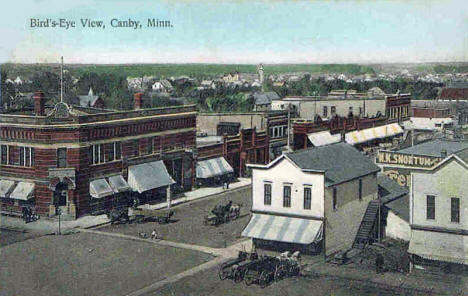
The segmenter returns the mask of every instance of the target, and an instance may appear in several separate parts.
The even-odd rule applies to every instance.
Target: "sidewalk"
[[[42,217],[37,221],[26,224],[20,217],[0,216],[0,228],[29,231],[44,234],[57,233],[59,227],[58,218],[54,218]],[[217,187],[201,188],[185,193],[183,196],[174,198],[171,203],[172,206],[195,200],[212,196],[217,194],[234,190],[245,186],[250,185],[250,178],[239,178],[239,181],[229,185],[229,189],[223,189],[222,186]],[[89,228],[101,225],[110,222],[106,215],[101,215],[97,216],[83,216],[76,220],[66,221],[61,220],[61,232],[65,232],[74,228]],[[158,204],[152,205],[147,204],[139,206],[140,209],[153,210],[162,209],[167,207],[166,201]]]
[[[209,187],[199,188],[195,190],[187,192],[182,197],[177,197],[170,202],[172,206],[183,203],[199,199],[208,197],[225,192],[237,189],[251,184],[251,178],[239,178],[237,182],[229,184],[229,189],[223,189],[222,186],[216,187]],[[167,208],[167,202],[151,205],[147,204],[139,206],[138,209],[149,210],[156,210],[164,208]]]

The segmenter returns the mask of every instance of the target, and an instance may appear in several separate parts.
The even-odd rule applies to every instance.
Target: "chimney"
[[[45,114],[45,104],[44,93],[41,91],[36,91],[34,94],[33,98],[34,100],[34,107],[35,115],[38,116],[44,116]]]
[[[446,158],[447,156],[447,150],[443,149],[442,151],[441,149],[441,156],[442,158]]]
[[[134,94],[134,109],[137,110],[142,109],[143,101],[143,93],[139,92]]]

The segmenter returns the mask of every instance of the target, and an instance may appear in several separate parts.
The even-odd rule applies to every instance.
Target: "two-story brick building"
[[[108,206],[124,195],[133,195],[142,201],[159,198],[170,198],[170,190],[190,190],[194,181],[194,173],[193,151],[195,147],[196,129],[196,109],[193,105],[163,108],[142,109],[142,94],[135,94],[135,111],[113,111],[91,108],[69,106],[64,103],[58,103],[52,108],[46,107],[43,92],[37,92],[34,96],[35,110],[21,110],[0,114],[0,142],[1,148],[0,175],[0,195],[2,212],[21,211],[21,207],[27,205],[33,207],[41,215],[55,215],[59,207],[65,215],[75,218],[93,211],[93,205],[102,205],[101,199],[108,199],[104,204]]]

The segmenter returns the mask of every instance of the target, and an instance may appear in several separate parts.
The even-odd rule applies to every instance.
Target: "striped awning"
[[[169,174],[166,167],[162,160],[130,166],[128,176],[128,183],[133,190],[141,193],[153,189],[171,185],[175,183],[175,182]]]
[[[466,236],[453,234],[419,230],[413,230],[412,233],[408,250],[408,253],[417,255],[425,259],[449,262],[461,264],[468,264],[468,252]]]
[[[6,180],[2,179],[1,181],[0,179],[0,197],[1,197],[5,198],[9,196],[9,194],[13,188],[15,183],[14,181],[10,180]]]
[[[360,130],[353,131],[345,134],[345,140],[346,142],[353,145],[367,142],[376,139],[383,139],[389,137],[395,136],[399,134],[403,133],[403,129],[401,127],[398,123],[392,123],[392,124],[381,126]]]
[[[197,163],[196,172],[196,177],[202,179],[209,178],[226,174],[234,172],[233,168],[229,164],[223,157],[216,158],[200,161]]]
[[[10,198],[15,199],[27,201],[28,200],[32,197],[35,185],[34,183],[26,182],[19,182],[16,187],[10,195]]]
[[[98,179],[90,182],[90,195],[95,198],[101,198],[112,195],[114,192],[112,188],[110,186],[105,179]]]
[[[328,131],[321,131],[323,132],[319,132],[308,134],[308,138],[313,145],[317,147],[331,144],[340,142],[341,138],[341,134],[330,135],[332,134]]]
[[[262,214],[256,214],[254,213],[249,223],[242,233],[242,236],[247,237],[266,240],[285,242],[289,243],[308,244],[321,241],[323,236],[322,221],[299,218]]]
[[[114,191],[116,193],[127,191],[131,189],[131,188],[127,182],[125,180],[122,175],[115,175],[117,176],[112,176],[108,178],[108,181],[110,186]]]

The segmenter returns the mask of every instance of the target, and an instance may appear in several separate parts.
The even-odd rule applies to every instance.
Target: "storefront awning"
[[[363,143],[377,139],[383,139],[389,137],[395,136],[399,134],[403,133],[403,129],[399,125],[398,123],[392,123],[392,124],[381,126],[360,130],[353,131],[345,134],[345,141],[351,145]]]
[[[413,230],[408,250],[408,253],[417,255],[425,259],[441,261],[462,264],[468,264],[468,238],[464,235],[460,235],[436,232],[431,231]]]
[[[35,187],[34,183],[26,182],[19,182],[16,187],[10,195],[9,198],[27,201],[31,198]]]
[[[309,244],[322,240],[323,232],[322,226],[323,221],[306,219],[262,214],[256,214],[254,213],[249,223],[242,233],[242,236],[266,240],[286,242],[288,243]]]
[[[13,188],[15,182],[11,180],[0,180],[0,197],[5,198],[9,196],[9,194]]]
[[[206,160],[197,162],[196,173],[196,178],[204,179],[222,175],[234,172],[233,168],[229,164],[223,157],[216,158]]]
[[[324,131],[320,132],[308,134],[308,137],[312,144],[317,147],[331,144],[340,142],[341,138],[341,134],[330,135],[332,134],[328,131]]]
[[[175,183],[175,182],[169,174],[163,162],[164,161],[157,161],[153,162],[147,163],[131,166],[129,168],[128,183],[133,190],[141,193],[153,189],[171,185]]]
[[[90,195],[95,198],[102,198],[113,194],[114,192],[105,179],[98,179],[90,182]]]
[[[117,176],[112,176],[108,178],[108,181],[110,186],[114,191],[116,193],[127,191],[131,189],[131,188],[127,182],[125,180],[122,175],[115,175]]]

